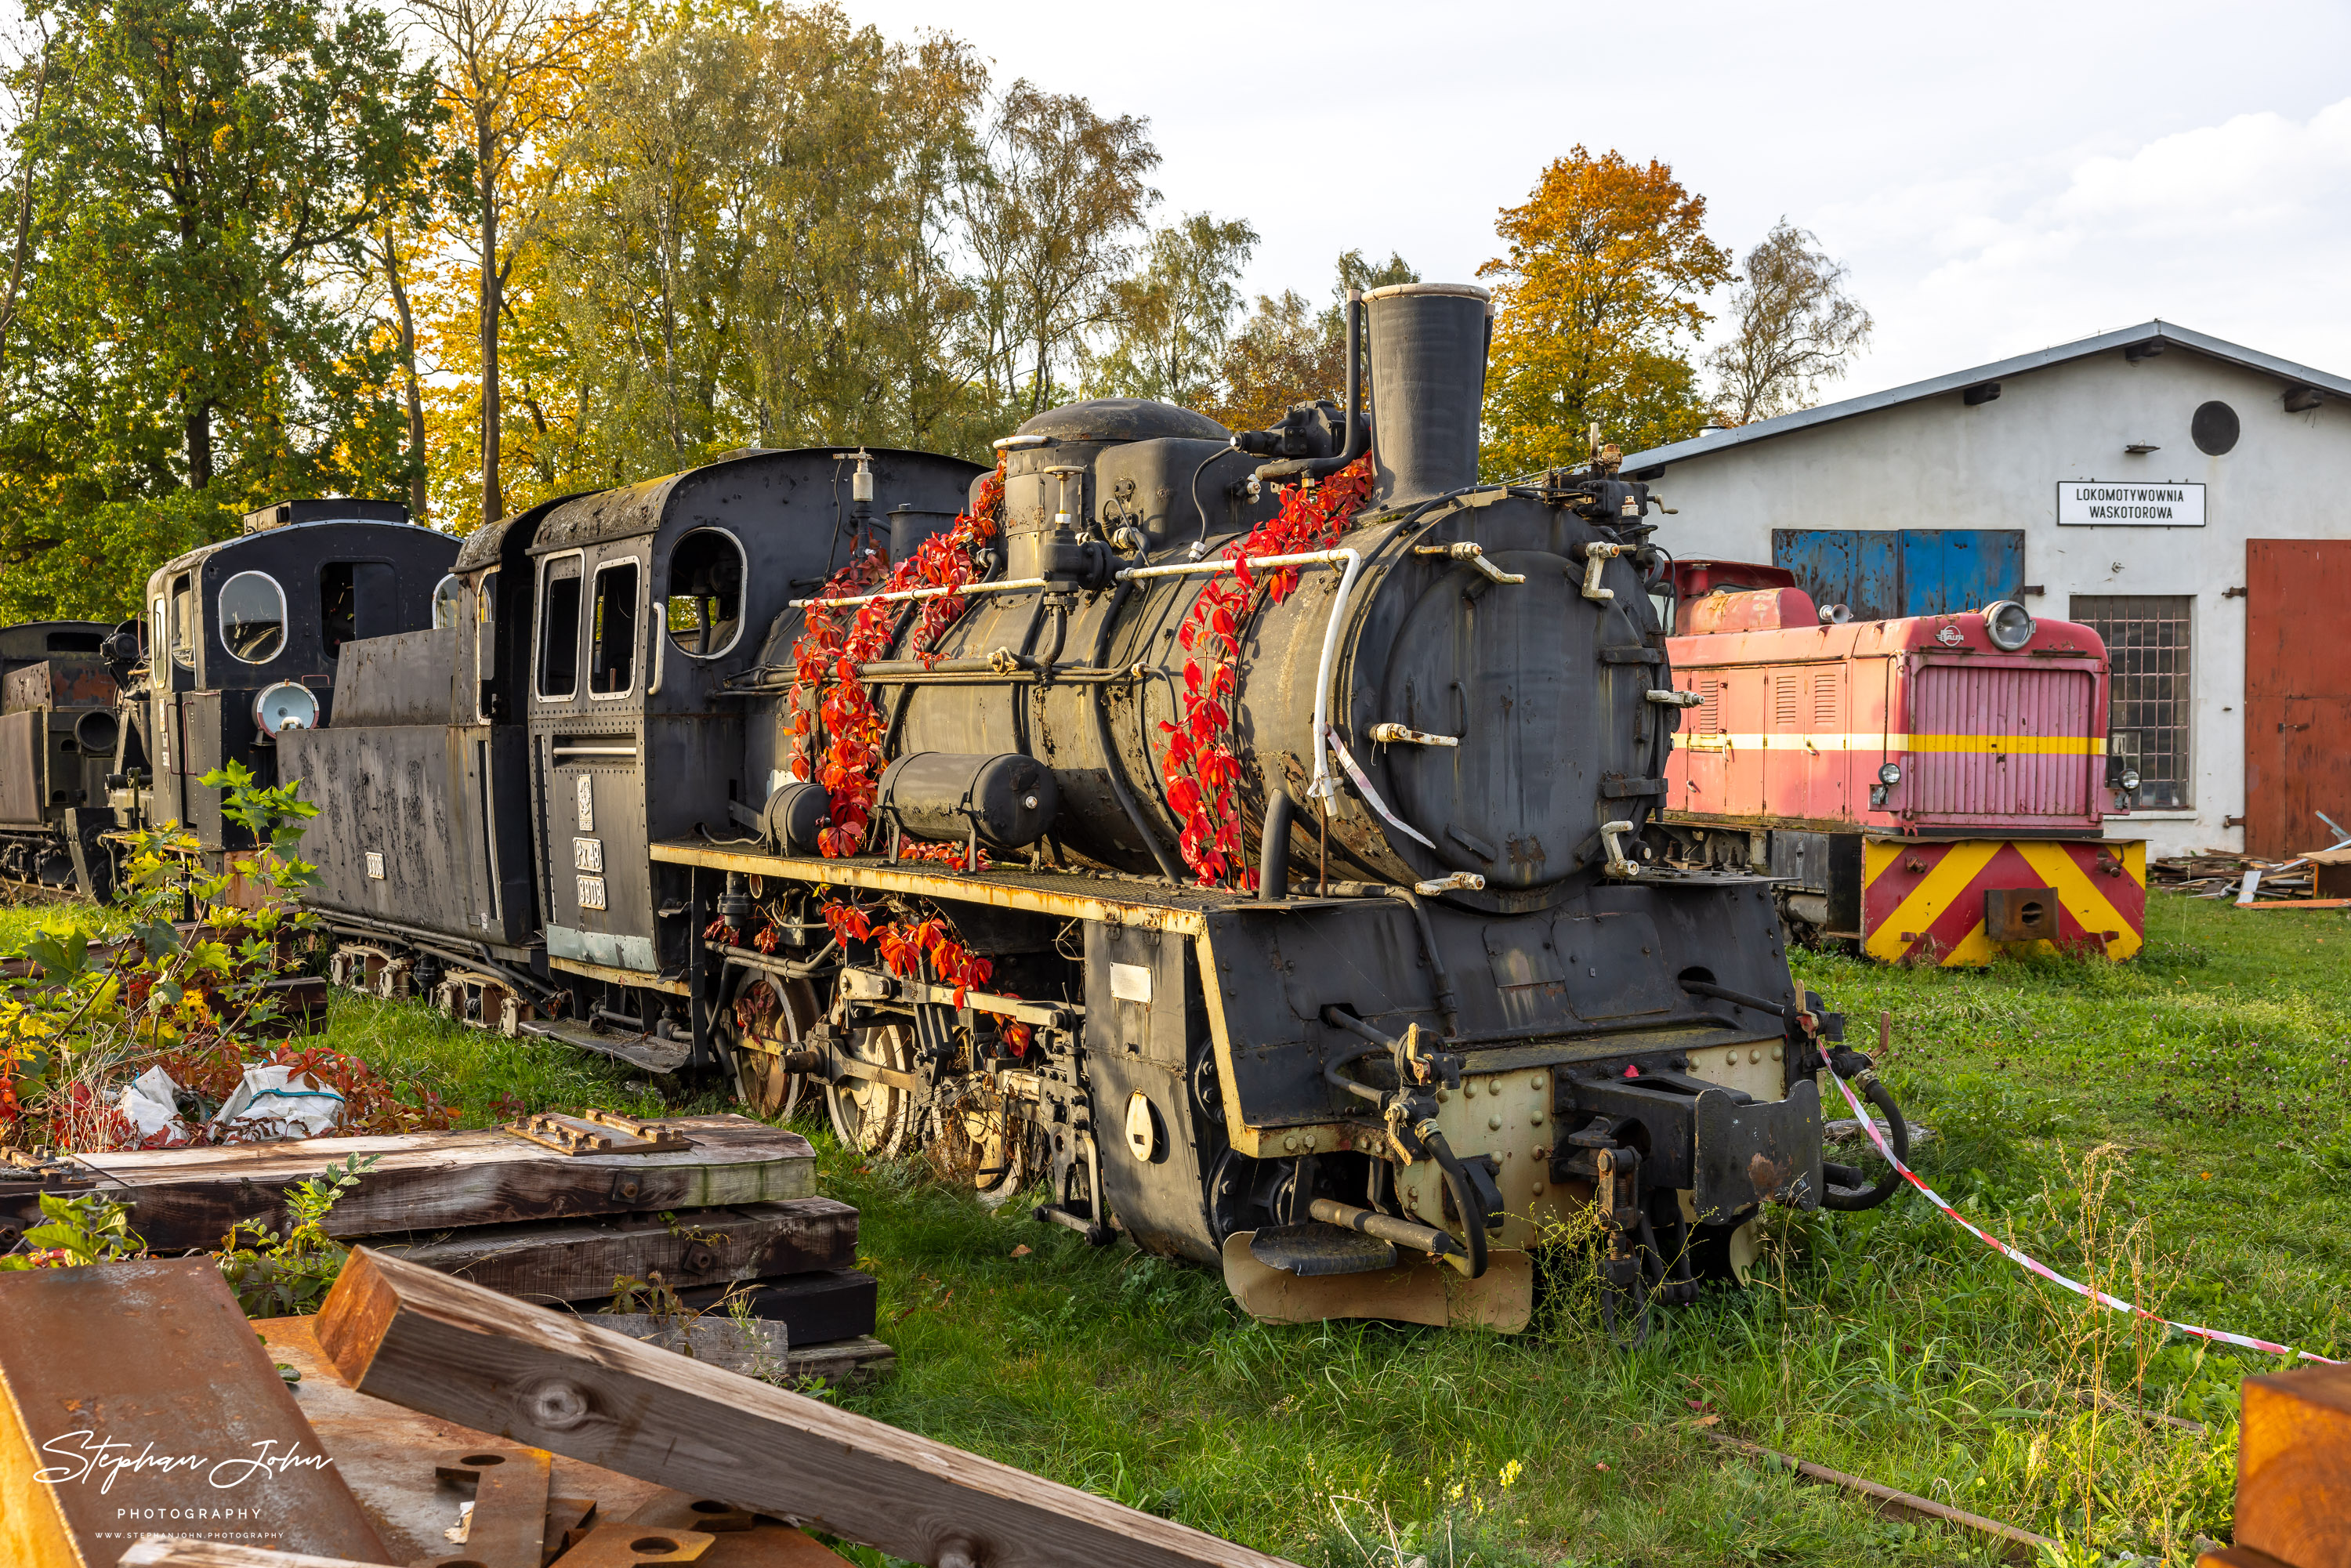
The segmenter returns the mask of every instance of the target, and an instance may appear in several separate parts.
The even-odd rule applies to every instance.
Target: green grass
[[[2045,1533],[2095,1543],[2082,1560],[2190,1562],[2197,1535],[2228,1538],[2238,1380],[2274,1361],[2163,1336],[2080,1304],[1991,1254],[1912,1194],[1868,1216],[1780,1216],[1759,1284],[1709,1294],[1636,1354],[1610,1351],[1595,1330],[1578,1259],[1563,1258],[1534,1329],[1518,1337],[1353,1323],[1267,1329],[1240,1316],[1214,1274],[1031,1223],[1023,1201],[992,1212],[904,1163],[866,1163],[813,1127],[826,1190],[862,1209],[861,1264],[882,1280],[882,1333],[900,1353],[896,1375],[845,1402],[872,1415],[1311,1564],[1942,1564],[1996,1561],[1981,1539],[1938,1525],[1886,1522],[1850,1498],[1722,1451],[1701,1434],[1728,1432]],[[2332,914],[2255,914],[2158,894],[2147,956],[2126,967],[2011,962],[1984,972],[1897,970],[1800,954],[1801,977],[1852,1017],[1857,1043],[1874,1044],[1878,1011],[1894,1015],[1886,1078],[1938,1138],[1919,1153],[1921,1173],[1973,1218],[2064,1270],[2179,1317],[2340,1354],[2351,1352],[2350,924]],[[419,1009],[338,996],[328,1038],[484,1124],[523,1106],[659,1107],[628,1068],[455,1028]],[[2210,1422],[2201,1437],[2084,1403],[2088,1395]]]
[[[2144,1333],[2117,1314],[2095,1313],[1990,1253],[1913,1195],[1869,1215],[1783,1219],[1761,1286],[1712,1294],[1636,1354],[1605,1349],[1578,1291],[1562,1287],[1531,1333],[1516,1338],[1356,1323],[1266,1329],[1239,1317],[1215,1275],[1034,1225],[1019,1203],[993,1214],[898,1166],[862,1166],[820,1135],[828,1190],[862,1208],[864,1265],[883,1280],[883,1333],[901,1353],[897,1375],[850,1402],[876,1416],[1310,1563],[1720,1563],[1920,1564],[1995,1561],[1981,1539],[1938,1525],[1886,1522],[1847,1497],[1720,1451],[1700,1431],[1727,1432],[2097,1550],[2185,1564],[2199,1533],[2228,1538],[2237,1381],[2272,1360]],[[2351,1083],[2351,924],[2331,915],[2252,914],[2159,895],[2148,957],[2127,967],[2008,963],[1987,972],[1892,970],[1807,953],[1799,968],[1873,1042],[1879,1010],[1894,1014],[1887,1081],[1941,1137],[1920,1153],[1922,1173],[1972,1217],[2060,1269],[2178,1316],[2340,1354],[2351,1348],[2351,1143],[2344,1111]],[[2084,1404],[2087,1392],[2209,1422],[2202,1437]]]

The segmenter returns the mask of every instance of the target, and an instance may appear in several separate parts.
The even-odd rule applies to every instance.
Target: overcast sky
[[[895,36],[942,27],[973,42],[1005,82],[1019,76],[1152,120],[1165,215],[1199,209],[1248,218],[1263,236],[1247,287],[1326,294],[1340,250],[1399,251],[1427,278],[1467,281],[1495,253],[1495,209],[1523,199],[1544,163],[1579,143],[1664,161],[1708,204],[1711,235],[1743,254],[1781,214],[1818,233],[1878,325],[1874,348],[1833,396],[1891,386],[2158,317],[2317,367],[2351,372],[2351,4],[2260,4],[1685,5],[1406,4],[1393,0],[1292,5],[1036,0],[1019,5],[917,0],[842,0],[851,16]]]

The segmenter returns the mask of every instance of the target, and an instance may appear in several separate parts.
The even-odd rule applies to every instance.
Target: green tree
[[[1344,299],[1348,291],[1419,281],[1419,275],[1396,253],[1379,265],[1369,262],[1360,248],[1339,256],[1331,303],[1317,313],[1307,299],[1290,289],[1278,297],[1259,296],[1255,310],[1226,343],[1219,372],[1220,398],[1206,411],[1231,429],[1263,429],[1277,422],[1293,403],[1320,398],[1344,403]]]
[[[691,21],[645,40],[589,88],[540,242],[521,257],[511,296],[517,402],[533,423],[514,439],[543,460],[542,487],[567,488],[676,469],[733,446],[841,443],[985,448],[992,420],[974,418],[973,373],[956,356],[956,328],[969,298],[946,257],[950,198],[977,151],[971,122],[981,102],[985,75],[960,43],[935,37],[904,47],[825,6]]]
[[[1000,99],[985,141],[986,155],[961,182],[956,206],[961,239],[975,258],[968,336],[987,397],[1025,417],[1051,405],[1067,387],[1055,375],[1074,355],[1084,335],[1106,320],[1113,285],[1134,257],[1129,236],[1159,197],[1144,181],[1160,159],[1148,138],[1148,120],[1134,116],[1103,117],[1081,96],[1048,94],[1024,79],[1016,81]]]
[[[39,95],[41,112],[15,128],[15,152],[32,172],[24,204],[25,260],[5,396],[15,417],[0,458],[1,598],[19,604],[63,566],[49,558],[62,545],[86,562],[93,534],[112,540],[93,581],[64,580],[79,602],[133,601],[155,558],[135,552],[214,535],[235,510],[276,493],[399,492],[406,477],[397,405],[386,393],[387,357],[346,297],[364,273],[370,226],[424,201],[434,112],[430,72],[405,70],[383,14],[362,7],[324,10],[287,0],[43,0],[28,13],[50,33],[45,55],[16,71],[19,99]]]
[[[1113,335],[1108,351],[1087,366],[1088,391],[1143,397],[1193,408],[1203,407],[1215,397],[1230,325],[1242,302],[1236,282],[1258,242],[1258,233],[1244,220],[1219,220],[1200,212],[1155,232],[1144,247],[1140,268],[1110,287],[1108,302]]]
[[[1696,434],[1707,416],[1688,349],[1710,318],[1698,301],[1730,277],[1730,253],[1704,235],[1705,200],[1686,191],[1664,162],[1635,163],[1613,150],[1596,158],[1581,146],[1548,166],[1525,204],[1503,209],[1496,226],[1508,253],[1482,266],[1479,276],[1495,279],[1496,321],[1488,383],[1488,468],[1499,476],[1582,464],[1591,455],[1591,427],[1628,452]]]

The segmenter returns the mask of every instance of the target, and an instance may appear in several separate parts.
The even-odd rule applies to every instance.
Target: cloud
[[[2342,275],[2351,270],[2351,99],[2300,119],[2273,111],[2248,112],[2119,146],[2076,146],[1867,192],[1822,214],[1823,235],[1852,262],[1856,287],[1879,324],[1874,350],[1839,391],[1896,385],[2158,317],[2301,361],[2351,370],[2351,318],[2335,307]]]
[[[2050,205],[2055,217],[2084,222],[2122,219],[2138,228],[2170,229],[2220,223],[2272,227],[2339,211],[2346,184],[2351,184],[2351,99],[2333,104],[2300,125],[2274,112],[2252,113],[2152,141],[2127,157],[2093,157],[2075,169],[2070,187]]]

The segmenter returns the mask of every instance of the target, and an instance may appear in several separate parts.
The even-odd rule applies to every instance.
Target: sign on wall
[[[2206,523],[2204,484],[2186,482],[2132,482],[2079,480],[2058,483],[2057,523],[2061,526],[2204,527]]]

